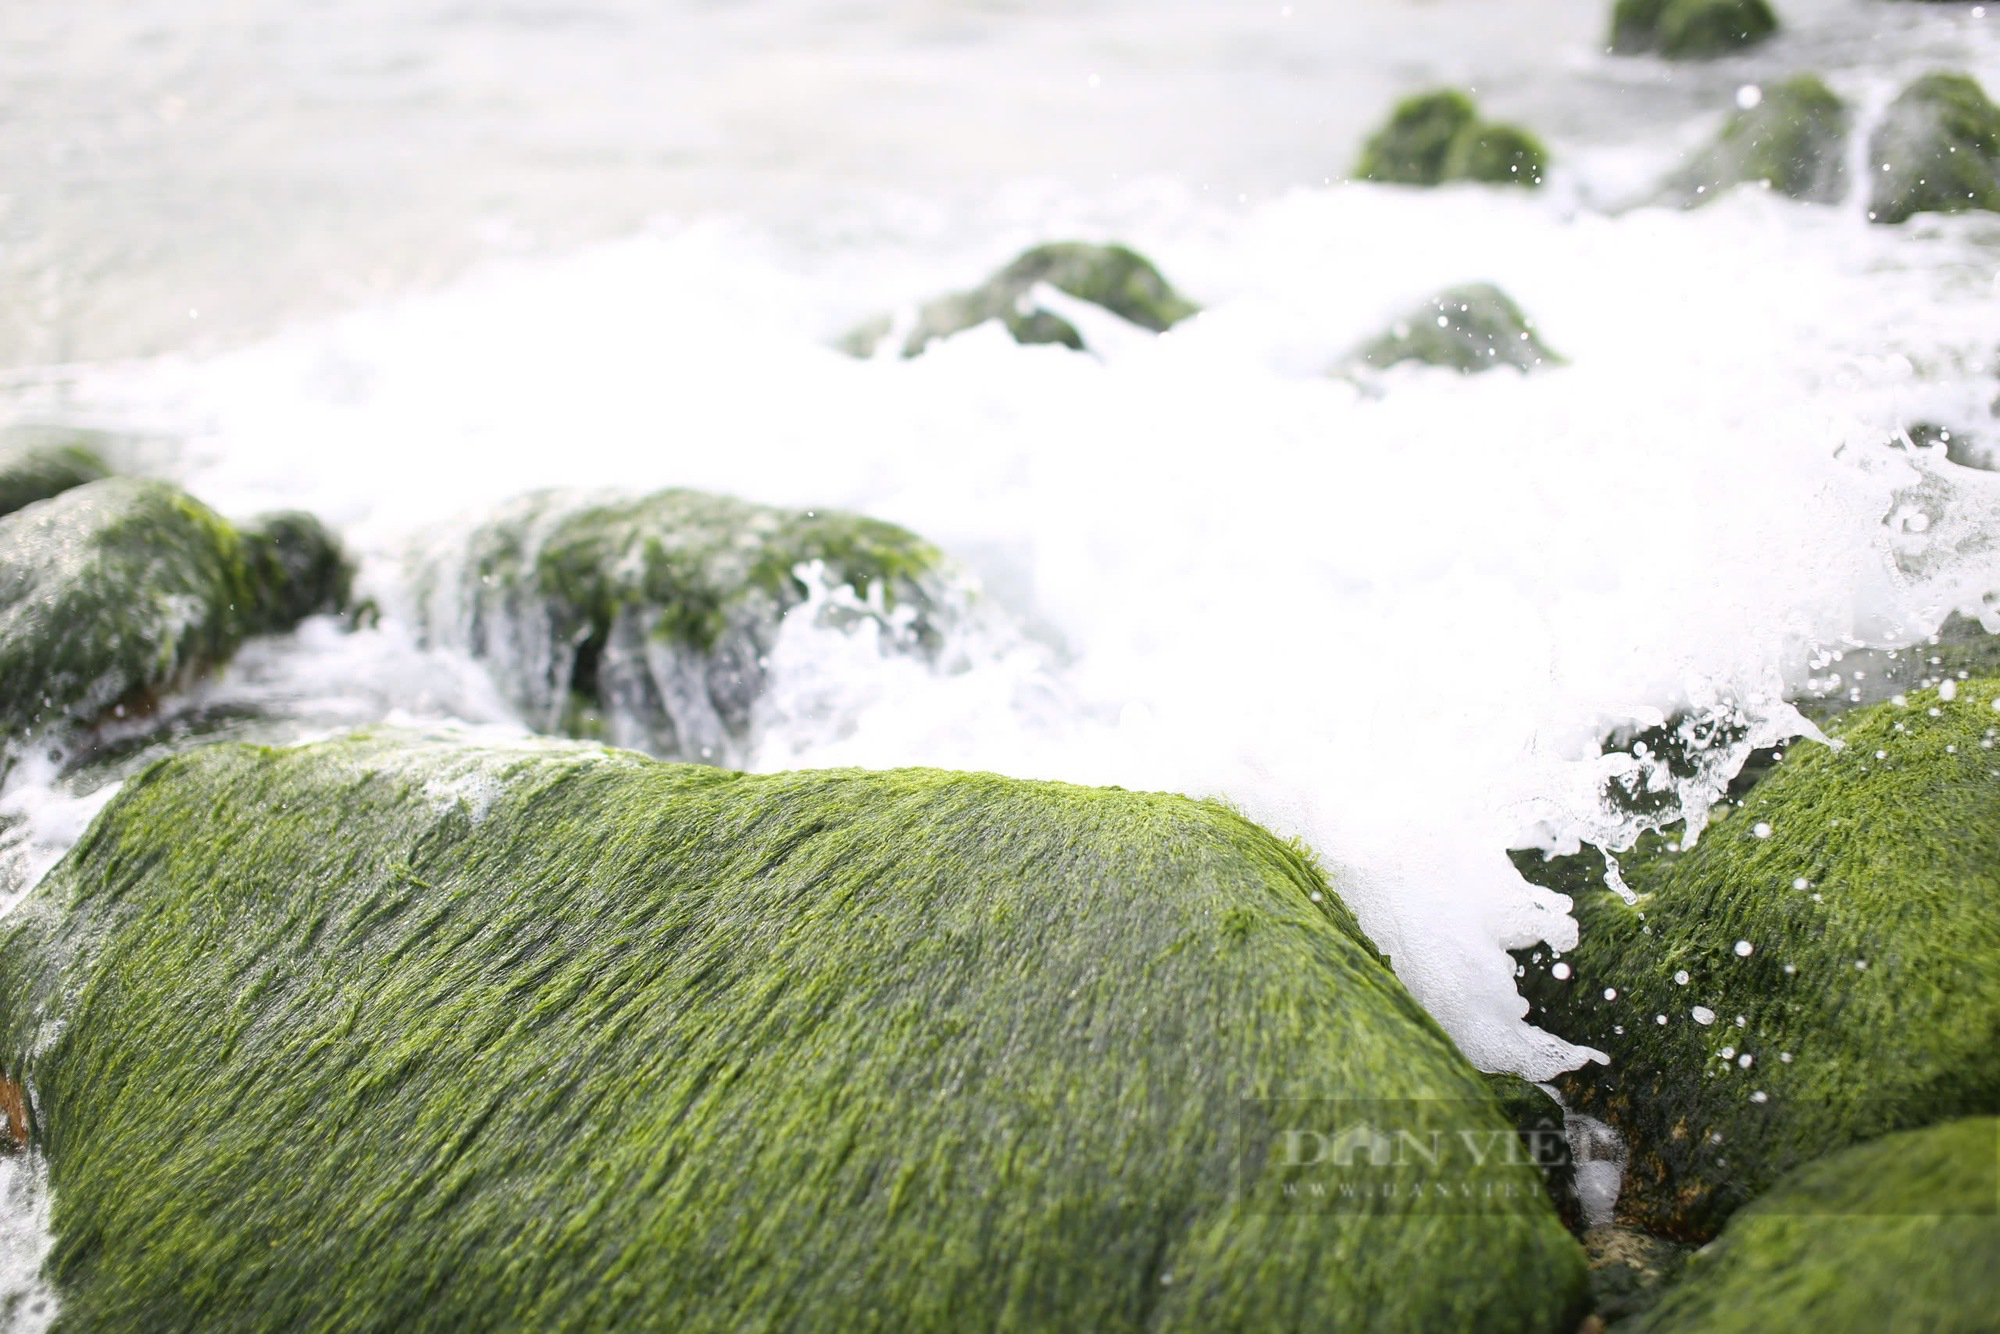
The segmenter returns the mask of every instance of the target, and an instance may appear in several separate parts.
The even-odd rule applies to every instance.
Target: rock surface
[[[921,307],[901,346],[901,356],[914,358],[933,342],[997,319],[1020,344],[1061,344],[1080,351],[1086,346],[1074,324],[1035,302],[1035,287],[1044,285],[1105,310],[1142,329],[1158,333],[1197,313],[1199,308],[1173,289],[1150,260],[1125,246],[1060,241],[1028,249],[976,288],[938,298]],[[885,315],[866,322],[840,340],[841,349],[857,357],[869,357],[894,330],[895,320]]]
[[[896,525],[831,510],[789,511],[678,488],[637,498],[547,490],[522,497],[468,534],[429,553],[417,581],[425,590],[418,614],[430,641],[464,649],[484,660],[530,724],[543,731],[603,739],[660,755],[721,762],[746,731],[783,615],[806,600],[810,591],[799,571],[818,563],[820,578],[864,604],[852,614],[871,616],[915,652],[932,640],[943,595],[942,557],[933,547]]]
[[[1449,289],[1425,301],[1389,330],[1360,349],[1354,360],[1378,370],[1413,361],[1472,374],[1507,365],[1524,372],[1561,363],[1561,358],[1540,341],[1533,324],[1510,297],[1492,284],[1473,284]]]
[[[1629,1163],[1617,1217],[1659,1235],[1700,1242],[1786,1171],[1845,1146],[1898,1129],[2000,1108],[2000,928],[2000,681],[1960,682],[1847,715],[1828,726],[1841,750],[1802,742],[1689,850],[1674,854],[1652,839],[1624,858],[1624,877],[1639,901],[1571,882],[1582,938],[1573,952],[1523,960],[1532,1018],[1568,1039],[1609,1053],[1610,1067],[1589,1066],[1558,1081],[1571,1107],[1615,1125],[1628,1137]]]
[[[1886,224],[1900,223],[1920,212],[1952,213],[1973,210],[2000,210],[2000,111],[1974,79],[1961,73],[1933,72],[1916,79],[1891,103],[1870,139],[1871,220]]]
[[[345,586],[345,568],[333,539],[308,516],[288,516],[243,532],[169,483],[110,477],[78,486],[0,519],[0,735],[17,737],[53,727],[92,722],[112,706],[157,691],[222,662],[248,635],[282,630],[312,611],[333,610],[332,600]]]
[[[1847,191],[1846,154],[1851,122],[1846,106],[1816,75],[1802,74],[1762,89],[1757,105],[1734,114],[1714,141],[1674,178],[1668,192],[1686,206],[1706,203],[1738,183],[1764,183],[1779,193],[1806,203],[1837,204]]]
[[[1358,179],[1388,183],[1434,186],[1450,181],[1469,181],[1537,187],[1544,182],[1548,154],[1538,139],[1518,127],[1482,122],[1470,97],[1448,89],[1407,98],[1395,107],[1388,122],[1369,139],[1352,174]]]
[[[1992,1329],[2000,1303],[2000,1205],[2000,1120],[1984,1116],[1890,1136],[1803,1167],[1738,1215],[1716,1242],[1691,1257],[1680,1283],[1648,1313],[1620,1330],[1638,1334],[1756,1334],[1773,1330],[1920,1330],[1943,1334],[1971,1334]]]
[[[109,468],[92,448],[78,441],[55,440],[35,443],[15,442],[0,444],[0,518],[33,503],[111,474]]]
[[[1353,1098],[1384,1128],[1433,1114],[1495,1146],[1514,1136],[1479,1077],[1388,969],[1302,855],[1222,807],[1175,797],[916,770],[740,775],[553,741],[494,748],[386,733],[279,751],[219,744],[168,761],[129,781],[66,860],[0,927],[0,1048],[9,1077],[25,1075],[55,1197],[53,1279],[66,1326],[174,1328],[1163,1329],[1573,1330],[1585,1266],[1528,1165],[1456,1153],[1372,1170],[1396,1188],[1325,1209],[1293,1207],[1278,1188],[1311,1175],[1284,1147],[1291,1126],[1338,1131]]]
[[[1671,59],[1703,59],[1724,56],[1767,39],[1778,30],[1777,18],[1766,0],[1617,0],[1613,10],[1611,49],[1618,54],[1656,53]]]

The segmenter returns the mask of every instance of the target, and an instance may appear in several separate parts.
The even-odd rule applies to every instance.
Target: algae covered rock
[[[1941,1334],[1974,1334],[1992,1329],[2000,1304],[2000,1203],[2000,1119],[1979,1117],[1888,1136],[1811,1164],[1790,1175],[1735,1217],[1718,1240],[1692,1257],[1678,1286],[1629,1329],[1636,1334],[1751,1334],[1778,1329],[1837,1331],[1919,1330]]]
[[[674,489],[636,498],[547,490],[522,497],[470,532],[432,552],[418,579],[426,592],[417,611],[427,638],[483,658],[517,708],[540,730],[581,735],[681,758],[721,761],[746,732],[783,616],[808,598],[807,573],[858,602],[849,615],[873,617],[899,645],[916,652],[934,646],[946,583],[938,550],[893,524],[831,510],[788,511],[703,492]]]
[[[1622,1320],[1654,1307],[1681,1272],[1690,1248],[1629,1228],[1606,1224],[1586,1231],[1583,1240],[1590,1263],[1590,1286],[1592,1313],[1606,1321]]]
[[[1492,284],[1473,284],[1449,289],[1427,300],[1381,336],[1368,343],[1355,354],[1355,361],[1380,369],[1411,361],[1454,369],[1463,374],[1478,373],[1505,365],[1524,371],[1561,363],[1561,359],[1539,340],[1533,325],[1511,298]]]
[[[1368,140],[1353,174],[1359,179],[1390,183],[1433,186],[1454,180],[1540,186],[1546,170],[1547,152],[1536,137],[1516,127],[1482,122],[1471,99],[1457,90],[1443,90],[1407,98],[1395,107],[1388,122]]]
[[[75,487],[0,520],[0,734],[18,735],[68,723],[87,723],[126,698],[169,687],[194,672],[221,663],[247,635],[284,629],[324,603],[340,559],[331,538],[309,521],[290,518],[278,529],[243,532],[169,483],[111,477]]]
[[[1767,0],[1615,0],[1610,47],[1617,54],[1656,53],[1671,59],[1698,59],[1719,57],[1764,40],[1777,31],[1778,22]]]
[[[99,454],[86,443],[72,439],[37,440],[32,438],[0,442],[0,518],[33,503],[111,474]]]
[[[900,351],[904,357],[916,357],[932,342],[998,319],[1019,344],[1056,344],[1083,351],[1084,339],[1069,320],[1036,304],[1033,290],[1041,284],[1099,307],[1140,328],[1159,333],[1198,312],[1198,307],[1174,290],[1150,260],[1125,246],[1072,242],[1042,244],[1023,253],[976,288],[938,298],[920,307]],[[859,357],[869,357],[894,328],[894,320],[885,316],[869,320],[839,341],[840,349]]]
[[[2000,914],[2000,711],[2000,681],[1956,682],[1847,715],[1828,726],[1841,748],[1802,743],[1684,852],[1652,839],[1622,860],[1634,904],[1607,890],[1571,884],[1582,939],[1567,955],[1525,959],[1524,987],[1535,1021],[1612,1059],[1558,1080],[1571,1107],[1615,1125],[1628,1137],[1629,1163],[1617,1216],[1656,1233],[1699,1242],[1786,1171],[1849,1144],[1900,1129],[2000,1108]]]
[[[1816,75],[1803,74],[1762,89],[1758,104],[1734,114],[1715,140],[1676,177],[1669,190],[1687,205],[1705,202],[1731,186],[1744,183],[1764,183],[1777,192],[1808,203],[1836,203],[1846,191],[1845,155],[1850,128],[1847,107]]]
[[[1894,99],[1870,140],[1871,219],[1884,224],[1899,223],[1920,212],[1960,212],[1972,210],[2000,210],[2000,112],[1973,78],[1961,73],[1934,72],[1918,78]]]
[[[222,744],[168,761],[129,781],[70,855],[0,928],[0,1053],[33,1094],[32,1121],[53,1188],[55,1248],[46,1270],[72,1327],[739,1330],[1194,1329],[1572,1330],[1584,1268],[1480,1079],[1398,982],[1298,852],[1221,807],[1182,798],[919,770],[741,775],[553,741],[492,748],[387,733],[280,751]],[[1338,1155],[1377,1187],[1310,1206],[1286,1194]],[[1401,1137],[1425,1122],[1482,1146]]]

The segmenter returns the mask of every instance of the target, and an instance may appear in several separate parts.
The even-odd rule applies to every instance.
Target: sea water
[[[1692,212],[1654,202],[1659,181],[1765,81],[1818,70],[1868,124],[1905,80],[1931,67],[1966,68],[2000,93],[2000,20],[1977,6],[1787,0],[1783,35],[1751,54],[1694,66],[1607,56],[1604,5],[1563,0],[1343,0],[1343,4],[1035,3],[420,5],[352,2],[281,17],[218,2],[194,25],[180,5],[18,15],[0,158],[12,161],[0,273],[34,298],[6,313],[0,417],[114,429],[131,464],[174,478],[227,513],[304,506],[342,529],[383,619],[351,634],[324,620],[251,648],[179,708],[253,705],[300,737],[382,719],[518,728],[486,668],[419,642],[412,612],[419,559],[526,487],[707,487],[778,505],[851,508],[912,527],[954,559],[972,608],[934,662],[893,652],[824,590],[786,620],[741,761],[751,767],[930,764],[1219,797],[1310,847],[1403,979],[1478,1065],[1546,1078],[1589,1054],[1525,1022],[1508,948],[1575,941],[1565,900],[1523,882],[1506,850],[1626,846],[1639,827],[1600,798],[1606,778],[1634,764],[1601,739],[1693,708],[1740,719],[1745,743],[1674,796],[1696,826],[1747,746],[1812,732],[1784,700],[1845,649],[1917,642],[1955,609],[2000,628],[2000,478],[1902,438],[1920,420],[2000,441],[2000,216],[1868,224],[1862,197],[1814,208],[1747,186]],[[1029,243],[1071,237],[1132,243],[1205,311],[1159,338],[1071,305],[1092,352],[1017,345],[988,325],[905,359],[850,360],[828,344],[853,322],[977,280]],[[1547,188],[1411,190],[1346,182],[1360,138],[1397,95],[1447,83],[1477,88],[1484,112],[1543,132],[1554,156]],[[1349,369],[1352,349],[1443,286],[1498,282],[1564,362],[1533,374]],[[66,793],[27,765],[9,783],[16,890],[65,848],[105,794]]]

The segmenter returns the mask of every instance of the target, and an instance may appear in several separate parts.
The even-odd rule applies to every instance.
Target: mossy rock
[[[1490,284],[1474,284],[1449,289],[1426,301],[1388,331],[1359,350],[1355,360],[1380,370],[1409,360],[1456,370],[1463,374],[1478,373],[1505,365],[1526,371],[1563,362],[1536,335],[1533,324],[1505,292]]]
[[[0,519],[0,735],[15,737],[69,724],[90,723],[115,704],[165,689],[224,660],[247,635],[287,628],[325,602],[330,585],[341,585],[339,549],[317,524],[297,518],[245,534],[185,493],[165,482],[110,478],[87,483]],[[295,567],[294,557],[310,546],[311,560]]]
[[[2000,1120],[1980,1116],[1888,1136],[1811,1164],[1787,1177],[1733,1219],[1720,1238],[1690,1259],[1680,1284],[1643,1318],[1619,1329],[1634,1334],[1755,1334],[1780,1329],[1831,1331],[1921,1330],[1929,1334],[1982,1334],[1993,1329],[2000,1306],[2000,1202]]]
[[[1540,1169],[1546,1191],[1565,1225],[1576,1231],[1581,1226],[1581,1207],[1576,1192],[1576,1166],[1567,1131],[1564,1109],[1550,1090],[1518,1075],[1506,1073],[1485,1073],[1481,1077],[1500,1107],[1502,1114],[1522,1138],[1524,1155]]]
[[[1827,204],[1838,202],[1845,194],[1847,182],[1845,159],[1851,121],[1846,106],[1818,77],[1805,73],[1763,89],[1760,103],[1733,116],[1713,143],[1674,179],[1669,191],[1687,206],[1709,201],[1733,185],[1762,182],[1779,193],[1804,202]]]
[[[426,591],[418,610],[429,640],[464,648],[486,661],[515,705],[540,730],[605,739],[661,755],[721,762],[747,731],[782,617],[809,596],[798,568],[818,561],[828,583],[850,591],[897,642],[918,652],[935,648],[946,587],[941,553],[908,531],[888,523],[833,510],[784,510],[694,490],[674,489],[629,499],[550,490],[521,497],[440,554],[418,576]]]
[[[1767,39],[1777,31],[1778,21],[1767,0],[1618,0],[1613,9],[1610,49],[1619,54],[1655,53],[1670,59],[1707,59],[1727,55]]]
[[[1453,180],[1540,186],[1546,171],[1547,151],[1537,138],[1518,127],[1481,122],[1473,101],[1463,93],[1450,89],[1409,97],[1395,107],[1388,122],[1368,140],[1353,174],[1359,179],[1388,183],[1434,186]]]
[[[1621,859],[1636,904],[1600,887],[1570,883],[1582,939],[1557,961],[1544,951],[1522,960],[1533,1021],[1612,1058],[1557,1080],[1571,1108],[1613,1124],[1628,1137],[1629,1159],[1618,1220],[1676,1239],[1706,1241],[1729,1215],[1791,1168],[1875,1135],[2000,1107],[2000,883],[1999,681],[1962,682],[1849,714],[1829,726],[1842,749],[1801,743],[1733,809],[1723,808],[1693,849],[1675,852],[1657,837]]]
[[[1591,1229],[1582,1237],[1590,1263],[1591,1312],[1605,1322],[1620,1321],[1652,1308],[1665,1295],[1682,1269],[1691,1248],[1630,1228],[1608,1225]]]
[[[1538,187],[1544,182],[1548,155],[1540,140],[1525,130],[1509,125],[1481,123],[1469,133],[1461,134],[1454,141],[1444,163],[1444,179]]]
[[[12,438],[0,444],[0,517],[78,486],[107,477],[111,472],[99,454],[85,441],[66,438],[43,440]]]
[[[1886,224],[1901,222],[1918,213],[2000,210],[2000,112],[1973,78],[1961,73],[1935,72],[1919,77],[1893,100],[1870,139],[1871,220]]]
[[[49,1166],[61,1328],[707,1330],[1214,1329],[1573,1330],[1585,1263],[1523,1164],[1458,1155],[1391,1170],[1402,1189],[1323,1211],[1277,1207],[1270,1189],[1288,1169],[1263,1135],[1276,1112],[1356,1098],[1436,1110],[1493,1141],[1512,1134],[1478,1076],[1396,979],[1303,856],[1225,808],[1184,798],[921,770],[743,775],[548,740],[500,748],[382,733],[288,750],[212,745],[130,780],[66,859],[0,927],[0,1054],[32,1091],[32,1130]]]
[[[998,319],[1019,344],[1060,344],[1080,351],[1086,347],[1082,336],[1069,321],[1033,303],[1033,289],[1040,283],[1098,306],[1143,329],[1159,333],[1198,312],[1200,308],[1175,291],[1149,259],[1125,246],[1072,242],[1042,244],[1023,253],[976,288],[938,298],[921,307],[901,349],[903,357],[916,357],[932,342]],[[876,316],[843,337],[836,345],[851,355],[868,358],[893,329],[892,319]]]

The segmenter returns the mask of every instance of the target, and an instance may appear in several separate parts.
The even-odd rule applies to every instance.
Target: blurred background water
[[[896,2],[581,0],[479,4],[448,0],[73,0],[65,5],[6,5],[0,26],[0,367],[112,358],[224,345],[295,320],[442,283],[495,254],[548,253],[627,233],[658,217],[748,217],[812,256],[863,229],[949,227],[1023,186],[1088,199],[1166,182],[1199,198],[1243,206],[1343,176],[1361,136],[1395,96],[1428,84],[1473,85],[1492,116],[1529,124],[1551,141],[1570,189],[1611,199],[1708,126],[1738,84],[1801,67],[1873,89],[1936,62],[1994,71],[2000,26],[1964,5],[1787,0],[1781,36],[1744,57],[1687,66],[1606,56],[1607,0],[1304,0],[1226,5],[1205,0],[903,0]]]

